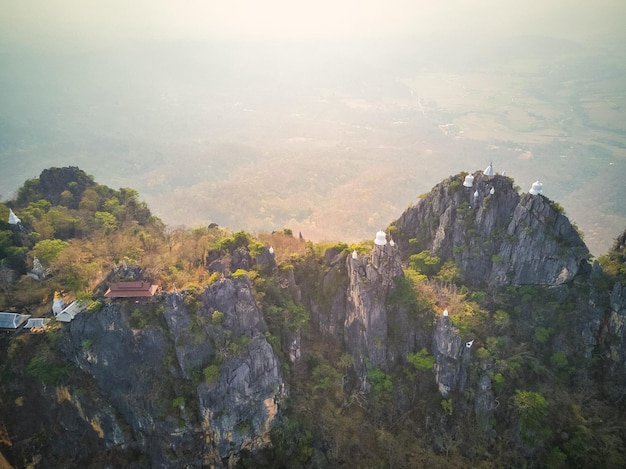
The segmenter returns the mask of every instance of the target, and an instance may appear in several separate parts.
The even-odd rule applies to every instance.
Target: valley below
[[[263,233],[288,227],[314,241],[358,241],[390,223],[409,204],[443,177],[493,163],[496,170],[514,178],[523,193],[538,179],[545,183],[545,193],[565,206],[569,217],[581,228],[593,255],[603,255],[626,224],[626,202],[622,189],[626,168],[626,91],[622,80],[626,59],[617,42],[583,44],[558,39],[521,37],[489,42],[469,41],[464,47],[444,41],[382,41],[370,44],[301,43],[289,46],[267,43],[137,45],[88,52],[4,51],[0,54],[0,98],[4,104],[0,112],[0,197],[9,198],[25,178],[36,177],[44,167],[77,165],[112,187],[135,187],[157,215],[169,224],[195,226],[212,224]]]

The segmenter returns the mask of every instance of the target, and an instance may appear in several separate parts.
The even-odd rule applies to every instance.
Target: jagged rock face
[[[423,250],[429,250],[444,260],[454,259],[469,285],[516,285],[531,284],[552,286],[568,282],[583,268],[587,267],[588,250],[578,233],[566,217],[544,196],[525,194],[520,197],[512,185],[512,179],[497,175],[488,179],[478,172],[474,176],[474,186],[468,189],[462,185],[464,174],[452,177],[437,185],[428,195],[406,211],[394,224],[397,230],[396,239],[405,255]],[[494,194],[489,193],[493,187]]]
[[[402,274],[398,249],[389,245],[374,247],[371,256],[362,256],[356,259],[350,257],[346,260],[349,279],[346,313],[344,328],[344,337],[347,349],[352,353],[357,373],[363,379],[366,375],[366,358],[370,363],[372,367],[379,367],[387,371],[389,365],[387,359],[387,344],[389,323],[387,315],[386,298],[393,285],[394,278]]]
[[[267,247],[264,247],[255,259],[256,268],[261,272],[266,273],[270,273],[276,270],[277,265],[274,256]]]
[[[484,370],[477,384],[474,402],[474,411],[476,416],[476,420],[481,430],[491,438],[495,437],[493,427],[493,415],[495,410],[499,404],[495,399],[492,387],[492,382],[490,377],[486,370]]]
[[[245,353],[223,365],[220,379],[214,383],[201,383],[198,387],[198,391],[203,427],[209,436],[220,458],[226,458],[244,449],[253,450],[258,449],[269,442],[269,431],[278,413],[278,403],[284,392],[280,370],[280,365],[271,347],[262,335],[257,334],[251,340]]]
[[[616,282],[610,298],[610,311],[608,315],[606,327],[607,331],[612,339],[607,345],[606,350],[607,359],[611,365],[611,372],[616,375],[623,375],[626,368],[626,289],[620,282]]]
[[[337,338],[343,337],[343,330],[346,314],[346,287],[347,282],[346,261],[346,255],[335,252],[332,256],[326,252],[324,264],[309,265],[298,269],[297,275],[291,274],[289,285],[292,289],[292,296],[305,304],[310,313],[311,321],[321,333]],[[293,288],[297,283],[297,288]]]
[[[256,304],[248,279],[244,277],[236,280],[225,279],[208,287],[202,295],[203,306],[199,314],[211,314],[215,311],[219,311],[225,315],[223,326],[238,335],[246,334],[251,335],[257,332],[264,333],[267,329],[260,310]]]
[[[223,329],[230,331],[232,343],[238,344],[242,350],[222,363],[220,379],[213,383],[201,383],[197,389],[202,417],[202,426],[209,435],[220,458],[225,458],[244,449],[254,450],[268,443],[270,429],[278,412],[278,403],[284,392],[284,386],[278,360],[263,334],[267,329],[261,313],[255,302],[248,279],[243,278],[236,280],[226,279],[207,288],[202,296],[203,306],[197,315],[212,315],[216,310],[224,314]]]
[[[438,318],[433,337],[433,355],[435,359],[434,369],[436,382],[440,393],[446,399],[451,392],[461,391],[465,388],[467,381],[467,369],[471,355],[471,347],[467,347],[465,342],[461,337],[458,330],[450,322],[449,317],[443,317]]]
[[[231,258],[231,269],[233,272],[239,269],[245,270],[249,270],[252,266],[252,259],[248,250],[244,248],[238,248],[233,251]]]
[[[205,339],[209,333],[207,324],[211,324],[211,317],[207,314],[203,314],[199,310],[195,316],[190,314],[186,305],[183,293],[173,293],[163,296],[164,310],[163,314],[172,338],[177,361],[184,379],[191,379],[193,371],[201,368],[204,364],[208,363],[215,354],[215,348],[211,341]]]
[[[117,304],[111,304],[95,314],[83,313],[70,323],[68,340],[64,347],[66,354],[84,371],[93,378],[102,393],[122,417],[124,422],[132,429],[135,441],[157,466],[165,464],[169,458],[168,446],[182,450],[188,445],[181,432],[177,435],[175,422],[159,418],[163,413],[163,403],[159,399],[162,395],[166,384],[178,378],[177,370],[163,366],[167,361],[168,342],[162,330],[151,325],[139,330],[134,330],[129,327],[127,316]],[[196,431],[189,429],[195,440],[191,445],[193,450],[202,452],[202,436]],[[162,434],[173,435],[168,442],[163,441]]]
[[[112,303],[96,313],[83,313],[70,323],[64,351],[80,368],[92,377],[101,393],[131,429],[133,438],[125,444],[136,445],[143,454],[150,455],[152,467],[167,467],[188,465],[221,467],[223,458],[235,457],[242,449],[255,449],[267,443],[269,431],[278,413],[278,402],[285,391],[279,362],[263,334],[266,329],[261,313],[255,302],[247,278],[234,280],[228,279],[213,284],[197,297],[186,297],[184,293],[164,295],[161,305],[148,305],[147,309],[139,305]],[[149,315],[149,324],[135,330],[132,326],[144,314]],[[103,428],[105,438],[118,440]],[[117,428],[111,423],[107,428]]]
[[[273,255],[270,252],[268,248],[263,248],[259,254],[253,259],[248,249],[241,247],[234,250],[230,256],[222,256],[221,252],[215,250],[208,253],[206,258],[206,262],[209,272],[218,272],[226,276],[230,275],[239,269],[244,270],[256,269],[263,273],[269,274],[276,270],[276,262]]]

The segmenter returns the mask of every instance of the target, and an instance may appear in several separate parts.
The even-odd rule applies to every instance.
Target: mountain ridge
[[[2,307],[48,317],[54,290],[67,300],[80,299],[84,309],[68,325],[53,321],[41,335],[15,331],[0,338],[2,384],[0,451],[11,465],[42,467],[334,467],[377,464],[401,467],[497,466],[560,467],[619,467],[626,461],[625,440],[619,424],[626,411],[620,399],[626,388],[623,372],[626,359],[626,290],[622,287],[623,243],[618,242],[606,259],[590,264],[589,250],[558,204],[539,194],[519,194],[510,177],[460,173],[440,182],[372,241],[355,244],[315,244],[293,236],[290,229],[254,237],[244,232],[231,233],[217,226],[169,229],[153,216],[132,189],[113,190],[92,181],[77,167],[46,171],[58,185],[28,181],[10,206],[23,222],[2,227]],[[154,301],[112,300],[102,297],[110,281],[149,280],[162,286]],[[36,256],[48,271],[37,280],[28,274]]]

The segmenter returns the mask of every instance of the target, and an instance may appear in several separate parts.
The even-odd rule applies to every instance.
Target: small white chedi
[[[10,211],[8,219],[8,223],[12,225],[16,225],[22,222],[21,221],[15,214],[12,210],[11,208]]]
[[[374,241],[375,245],[382,246],[383,246],[387,244],[386,236],[385,232],[381,230],[376,233],[376,236]]]
[[[529,192],[532,195],[536,195],[543,194],[543,184],[538,180],[533,183]]]

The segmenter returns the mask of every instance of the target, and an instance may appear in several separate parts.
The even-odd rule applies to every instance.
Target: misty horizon
[[[28,12],[29,2],[12,2],[0,23],[0,163],[0,198],[8,200],[25,180],[52,166],[78,166],[107,186],[134,188],[165,223],[195,226],[214,222],[235,230],[270,231],[288,226],[308,239],[354,241],[367,238],[396,218],[424,192],[452,173],[484,169],[492,160],[497,172],[506,170],[525,193],[536,178],[544,181],[545,195],[564,206],[569,217],[579,225],[593,254],[602,255],[626,225],[626,202],[620,190],[626,170],[626,97],[621,6],[616,2],[576,2],[517,6],[488,1],[456,0],[436,6],[393,1],[387,8],[378,2],[309,5],[303,10],[282,1],[269,2],[264,9],[242,1],[226,6],[188,2],[187,9],[164,2],[101,6],[58,0],[39,3],[38,17]]]

